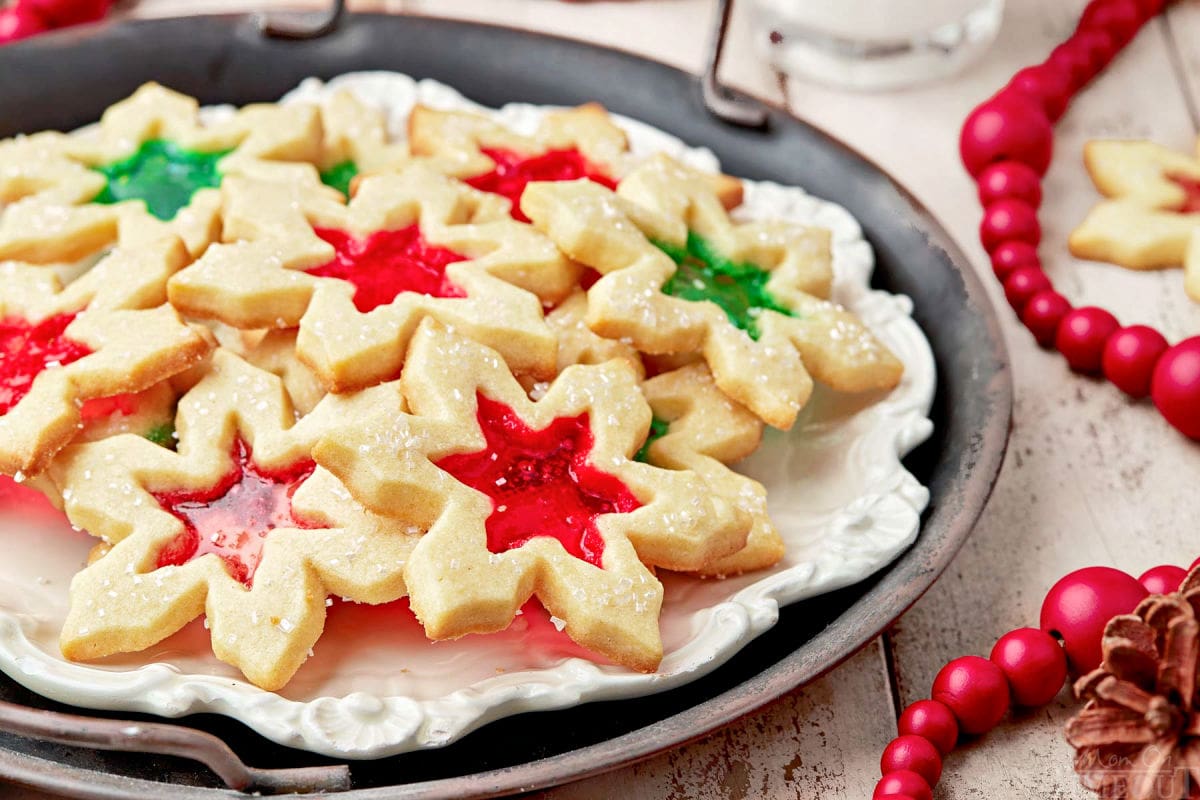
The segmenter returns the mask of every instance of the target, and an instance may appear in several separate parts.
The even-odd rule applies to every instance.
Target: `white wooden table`
[[[762,63],[751,40],[743,2],[735,17],[724,80],[767,99],[785,102],[793,112],[852,145],[885,168],[932,210],[983,274],[999,309],[1014,368],[1017,404],[1009,455],[982,520],[962,552],[930,592],[888,632],[829,675],[698,742],[628,768],[537,795],[548,800],[684,798],[867,798],[878,778],[879,753],[895,733],[896,709],[927,695],[932,678],[945,661],[963,654],[986,654],[997,637],[1013,627],[1035,624],[1043,593],[1060,575],[1082,566],[1105,563],[1137,574],[1159,563],[1189,564],[1200,552],[1196,521],[1200,506],[1200,448],[1171,431],[1147,403],[1132,403],[1108,384],[1071,374],[1057,355],[1040,350],[1007,308],[976,237],[979,214],[974,188],[957,161],[958,126],[973,105],[997,89],[1020,67],[1038,62],[1071,31],[1083,0],[1010,0],[1000,39],[983,61],[950,82],[893,94],[851,94],[776,75]],[[1200,332],[1200,306],[1186,300],[1179,271],[1146,275],[1075,261],[1065,252],[1065,237],[1096,199],[1078,156],[1085,140],[1098,137],[1147,137],[1185,151],[1192,147],[1200,120],[1200,4],[1187,0],[1148,26],[1100,79],[1080,97],[1059,125],[1055,161],[1045,182],[1043,259],[1055,285],[1078,305],[1095,303],[1114,311],[1124,323],[1152,323],[1174,340]],[[714,14],[714,0],[633,0],[568,4],[557,0],[390,0],[352,3],[352,7],[493,21],[610,44],[698,72]],[[1076,707],[1065,690],[1051,707],[1021,715],[948,757],[936,798],[1089,798],[1076,779],[1060,728]],[[135,17],[274,6],[276,0],[143,0],[121,12]],[[0,796],[34,800],[37,794],[0,788]]]

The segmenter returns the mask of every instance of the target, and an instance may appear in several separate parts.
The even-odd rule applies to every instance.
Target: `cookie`
[[[220,349],[214,354],[209,373],[180,401],[177,419],[177,453],[135,436],[125,435],[67,448],[49,469],[72,523],[105,540],[98,557],[72,580],[69,611],[60,638],[63,655],[74,661],[149,648],[204,613],[216,657],[239,668],[254,684],[270,690],[281,688],[302,664],[321,633],[329,594],[367,603],[389,602],[405,594],[402,567],[420,531],[393,518],[384,519],[361,508],[331,474],[313,465],[311,445],[331,423],[354,418],[400,397],[386,387],[344,398],[331,396],[299,422],[279,379]]]
[[[529,221],[519,206],[524,186],[533,181],[556,181],[588,179],[611,189],[638,161],[629,151],[627,137],[599,103],[589,103],[578,107],[547,113],[533,135],[521,135],[483,115],[467,112],[438,110],[419,105],[410,113],[408,130],[409,146],[413,155],[428,158],[439,170],[506,199],[514,219]],[[710,178],[714,189],[728,209],[740,204],[742,195],[741,181],[720,174]]]
[[[1145,270],[1184,266],[1185,288],[1191,298],[1200,302],[1200,214],[1200,158],[1182,154],[1148,141],[1091,141],[1084,147],[1085,164],[1097,188],[1108,198],[1096,205],[1069,238],[1070,251],[1077,257],[1113,263],[1132,269]]]
[[[639,458],[662,468],[691,470],[701,477],[715,494],[741,509],[752,522],[745,546],[733,554],[709,562],[693,571],[706,576],[722,577],[766,568],[778,562],[784,555],[784,543],[768,514],[766,489],[759,483],[725,466],[746,457],[756,450],[762,438],[763,423],[752,413],[724,395],[716,385],[707,366],[697,363],[646,380],[641,387],[654,415],[650,435],[639,453]]]
[[[297,412],[303,415],[311,412],[327,393],[319,378],[296,354],[297,329],[273,329],[265,333],[245,354],[245,360],[256,367],[279,376]]]
[[[851,313],[827,300],[832,278],[828,231],[775,222],[733,224],[704,176],[659,155],[625,177],[616,193],[589,181],[531,184],[523,194],[522,209],[566,254],[603,275],[588,291],[587,324],[605,338],[624,339],[648,355],[702,353],[720,390],[776,428],[788,429],[811,392],[813,378],[842,392],[887,390],[899,383],[903,364]]]
[[[707,563],[692,571],[707,576],[734,575],[771,566],[784,556],[784,543],[767,513],[765,488],[756,481],[738,474],[725,465],[749,456],[760,444],[764,424],[753,414],[721,393],[704,363],[693,363],[642,381],[640,387],[654,415],[648,436],[637,452],[636,459],[662,468],[691,470],[706,481],[714,493],[741,509],[752,522],[745,546],[737,552]],[[586,294],[580,290],[546,317],[559,339],[559,372],[574,364],[601,364],[615,358],[629,363],[640,380],[645,371],[639,353],[627,343],[598,336],[586,326]],[[548,385],[539,384],[533,388],[536,396],[544,394]]]
[[[298,327],[297,352],[330,390],[344,392],[392,378],[399,372],[409,336],[421,318],[434,317],[499,350],[514,370],[535,375],[553,375],[556,342],[543,320],[541,299],[520,285],[559,286],[549,296],[565,291],[576,280],[579,270],[533,229],[503,217],[483,194],[418,164],[398,173],[368,177],[347,206],[326,187],[232,178],[225,183],[225,235],[232,243],[216,245],[169,282],[170,302],[190,315],[216,319],[241,328]]]
[[[410,413],[383,407],[322,439],[313,452],[318,463],[336,474],[364,506],[380,514],[396,514],[426,528],[404,567],[411,607],[432,640],[505,629],[522,604],[535,595],[576,642],[625,666],[650,672],[663,656],[658,621],[663,589],[648,567],[695,568],[743,548],[750,521],[711,491],[695,473],[661,469],[631,460],[649,428],[652,414],[637,388],[637,377],[627,362],[617,359],[598,366],[569,366],[536,401],[531,401],[496,352],[457,334],[433,320],[424,321],[413,338],[400,382]]]
[[[171,237],[141,246],[123,245],[112,252],[81,278],[64,287],[52,271],[13,262],[0,262],[0,351],[9,353],[0,363],[0,473],[28,475],[40,471],[57,451],[68,444],[96,409],[96,400],[140,392],[198,363],[210,349],[210,340],[203,330],[184,323],[174,309],[162,303],[166,279],[188,259],[179,239]]]
[[[335,93],[318,107],[321,115],[323,135],[323,149],[318,163],[320,180],[348,197],[352,194],[352,185],[362,176],[402,168],[410,159],[408,148],[404,143],[391,141],[387,133],[385,118],[380,112],[363,104],[349,91],[340,91]]]
[[[49,132],[0,141],[0,203],[8,204],[0,216],[0,258],[42,263],[76,260],[101,250],[117,240],[156,239],[169,232],[181,236],[192,255],[200,254],[219,233],[219,195],[215,190],[225,174],[258,171],[268,160],[315,161],[322,155],[322,129],[318,110],[309,106],[251,105],[210,126],[199,123],[197,101],[154,84],[145,84],[130,97],[109,108],[96,126],[71,135]]]

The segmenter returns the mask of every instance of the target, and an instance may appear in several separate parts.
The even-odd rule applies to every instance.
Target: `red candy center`
[[[618,478],[602,471],[587,462],[594,443],[587,413],[571,418],[557,418],[543,430],[531,430],[510,407],[477,394],[478,410],[477,419],[488,445],[476,453],[446,456],[435,464],[463,483],[489,496],[494,510],[486,522],[489,551],[498,554],[521,546],[538,535],[556,538],[571,555],[600,567],[604,542],[596,526],[596,518],[602,514],[629,513],[642,504]]]
[[[85,401],[80,410],[81,417],[84,422],[88,422],[117,415],[124,416],[129,416],[137,412],[138,399],[136,394],[127,393],[107,397],[95,398]]]
[[[1168,175],[1168,178],[1185,192],[1184,202],[1175,210],[1179,213],[1200,213],[1200,179],[1179,175]]]
[[[448,249],[432,245],[424,240],[417,224],[400,229],[377,232],[365,239],[358,239],[342,230],[317,228],[314,233],[334,247],[336,255],[331,262],[306,271],[311,275],[341,279],[352,283],[356,288],[354,302],[359,311],[365,313],[392,302],[400,293],[409,292],[444,298],[458,298],[467,296],[464,291],[447,278],[444,271],[450,263],[466,260],[465,256]]]
[[[90,347],[65,337],[64,331],[75,318],[75,314],[60,314],[35,324],[14,316],[0,320],[0,416],[9,412],[29,391],[37,375],[49,367],[67,365],[91,353]]]
[[[311,462],[303,462],[280,471],[264,472],[252,462],[250,448],[239,438],[235,442],[232,454],[234,467],[216,486],[199,490],[178,490],[153,495],[162,507],[180,519],[186,530],[159,552],[157,566],[180,565],[210,553],[220,555],[233,579],[249,586],[259,564],[266,535],[270,530],[281,527],[307,527],[292,515],[291,498],[296,488],[312,473],[314,466]]]
[[[549,150],[536,156],[525,156],[509,150],[482,147],[482,152],[496,164],[490,172],[469,178],[464,181],[477,189],[504,196],[509,199],[512,205],[511,215],[519,221],[530,222],[519,208],[520,198],[527,184],[536,181],[567,181],[586,178],[611,189],[616,189],[616,182],[575,148]]]

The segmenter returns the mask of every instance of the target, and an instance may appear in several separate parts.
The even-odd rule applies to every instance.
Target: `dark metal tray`
[[[84,125],[146,80],[155,80],[212,104],[274,100],[307,76],[331,77],[354,70],[385,69],[441,80],[489,107],[516,100],[542,104],[574,104],[592,100],[715,151],[730,174],[797,185],[848,208],[858,218],[878,257],[877,285],[912,297],[916,316],[932,343],[939,374],[934,436],[905,461],[933,495],[918,542],[888,569],[856,586],[788,607],[777,625],[713,673],[685,687],[650,697],[517,716],[492,723],[445,749],[351,764],[353,789],[338,798],[463,798],[515,792],[575,780],[672,748],[735,719],[831,669],[888,626],[930,586],[962,545],[990,494],[1006,445],[1012,404],[1009,366],[995,316],[975,275],[936,220],[885,173],[844,145],[774,107],[764,130],[731,127],[708,114],[695,77],[658,63],[577,42],[489,26],[413,17],[350,15],[335,33],[309,42],[265,39],[251,16],[222,16],[111,24],[71,30],[0,49],[0,136]],[[102,752],[0,733],[0,778],[85,798],[206,798],[235,795],[204,767],[183,759],[139,753]],[[229,719],[204,714],[178,722],[215,733],[255,767],[293,767],[333,763],[324,758],[274,745]],[[0,699],[38,708],[71,710],[45,700],[0,675]]]

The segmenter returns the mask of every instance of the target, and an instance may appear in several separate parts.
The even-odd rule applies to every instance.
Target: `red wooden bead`
[[[1051,122],[1057,121],[1065,111],[1071,99],[1072,89],[1069,77],[1058,71],[1043,64],[1025,68],[1016,73],[1007,86],[1009,90],[1023,94],[1039,103],[1041,107]]]
[[[0,44],[16,41],[46,31],[46,26],[37,16],[14,7],[0,8]]]
[[[1080,55],[1080,57],[1087,65],[1089,80],[1105,68],[1113,59],[1123,46],[1111,32],[1101,28],[1089,28],[1080,31],[1074,35],[1071,45]]]
[[[1167,421],[1189,438],[1200,439],[1200,335],[1182,341],[1167,350],[1158,361],[1152,381],[1151,395],[1156,406]]]
[[[1092,73],[1088,55],[1077,48],[1071,47],[1066,42],[1054,49],[1043,65],[1057,72],[1067,81],[1073,93],[1077,91],[1091,79]]]
[[[1131,397],[1140,398],[1149,395],[1155,367],[1159,359],[1169,346],[1167,340],[1156,330],[1147,326],[1138,325],[1122,328],[1109,337],[1102,356],[1102,367],[1105,378]]]
[[[887,774],[878,782],[872,795],[873,800],[888,797],[894,800],[898,797],[909,797],[913,800],[933,800],[932,789],[920,775],[912,771],[902,770]]]
[[[902,735],[891,741],[884,751],[881,760],[881,774],[886,775],[890,773],[905,770],[918,773],[930,787],[937,784],[942,772],[942,759],[936,747],[925,738],[913,735]]]
[[[1081,32],[1085,29],[1101,29],[1111,34],[1118,43],[1122,46],[1131,40],[1139,29],[1145,18],[1134,0],[1094,0],[1085,9],[1076,30]]]
[[[1030,331],[1041,346],[1048,347],[1055,343],[1056,335],[1061,320],[1072,308],[1066,298],[1049,288],[1033,295],[1025,305],[1021,315],[1022,321]]]
[[[1070,666],[1079,674],[1087,673],[1099,665],[1102,657],[1101,640],[1104,628],[1108,620],[1117,615],[1130,613],[1148,594],[1144,586],[1127,573],[1108,567],[1089,567],[1072,572],[1058,581],[1048,592],[1041,609],[1040,626],[1043,630],[1061,638]]]
[[[1042,198],[1042,189],[1039,175],[1026,165],[1015,161],[1007,161],[990,165],[981,172],[978,178],[978,191],[981,204],[986,207],[1002,199],[1010,198],[1022,201],[1035,208],[1040,205]]]
[[[1100,308],[1088,306],[1071,310],[1061,320],[1054,344],[1073,370],[1084,373],[1095,373],[1100,371],[1104,352],[1108,339],[1120,328],[1120,324],[1112,314]]]
[[[112,0],[17,0],[14,6],[31,12],[50,27],[62,27],[100,20],[108,11],[112,4]]]
[[[1013,702],[1017,705],[1028,707],[1037,707],[1047,704],[1055,698],[1063,686],[1067,676],[1067,658],[1060,643],[1047,633],[1035,628],[1021,628],[1009,632],[999,639],[991,651],[990,658],[1004,673],[1010,687]]]
[[[954,714],[962,731],[969,734],[981,734],[993,728],[1008,710],[1010,698],[1009,686],[1002,670],[989,660],[976,656],[964,656],[951,661],[940,670],[933,683],[932,698],[946,705]]]
[[[1005,296],[1010,304],[1020,315],[1032,297],[1042,291],[1053,289],[1051,283],[1046,275],[1040,268],[1030,267],[1022,267],[1013,270],[1006,278],[1004,284]]]
[[[991,261],[994,273],[1002,282],[1015,269],[1028,266],[1040,268],[1041,263],[1037,253],[1037,248],[1027,242],[1019,241],[1010,241],[999,244],[991,253]]]
[[[1008,241],[1023,241],[1035,246],[1041,241],[1041,231],[1035,208],[1022,200],[1008,198],[995,201],[986,207],[980,227],[980,239],[986,251],[990,253],[1001,244]]]
[[[1138,581],[1145,587],[1150,594],[1167,594],[1176,592],[1187,575],[1188,571],[1176,565],[1159,565],[1148,570],[1138,577]]]
[[[945,704],[931,700],[919,700],[908,706],[901,715],[898,724],[898,733],[902,735],[913,735],[920,736],[930,741],[944,757],[952,751],[958,739],[958,724],[951,710]]]
[[[1011,93],[1001,93],[974,109],[964,123],[960,136],[960,155],[969,173],[975,177],[989,164],[1009,160],[1018,161],[1031,167],[1039,175],[1044,174],[1051,160],[1053,147],[1053,132],[1049,121],[1039,105],[1022,96]]]

